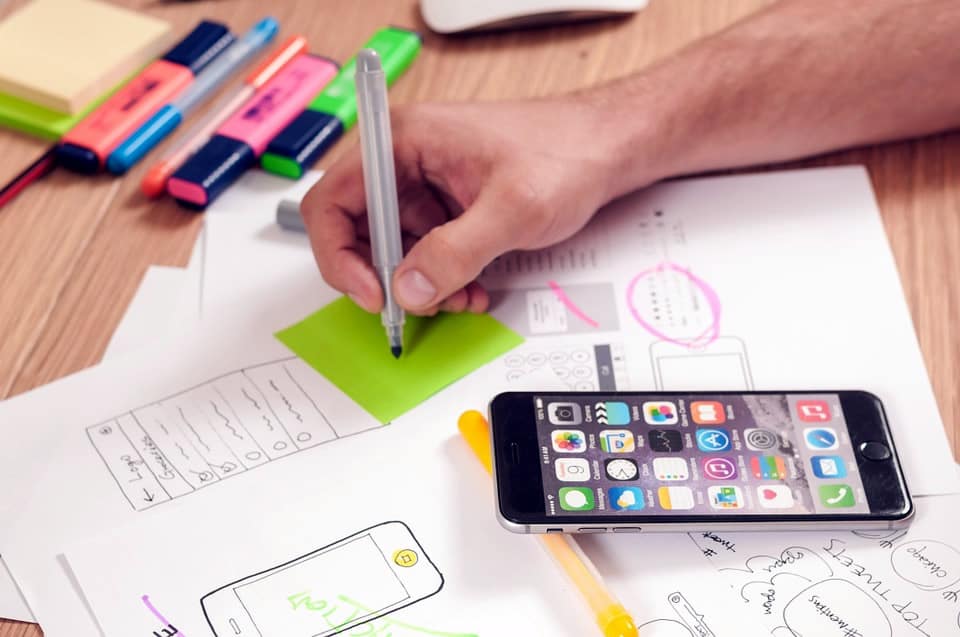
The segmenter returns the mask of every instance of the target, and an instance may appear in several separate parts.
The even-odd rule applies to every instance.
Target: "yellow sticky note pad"
[[[398,359],[393,359],[379,315],[364,312],[345,296],[277,334],[279,340],[381,422],[386,423],[416,406],[443,388],[523,342],[521,336],[487,314],[456,314],[442,313],[430,318],[408,316],[405,324],[403,355]]]
[[[171,35],[170,24],[147,15],[97,0],[33,0],[0,22],[0,92],[36,105],[68,115],[79,112],[134,71],[162,53]]]

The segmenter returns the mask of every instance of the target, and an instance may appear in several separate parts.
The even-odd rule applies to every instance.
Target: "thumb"
[[[484,194],[460,216],[442,225],[435,227],[415,244],[395,272],[393,282],[394,292],[400,305],[411,311],[425,310],[438,304],[473,281],[489,263],[499,256],[515,247],[516,234],[503,223],[517,215],[504,216],[496,214],[491,194]]]

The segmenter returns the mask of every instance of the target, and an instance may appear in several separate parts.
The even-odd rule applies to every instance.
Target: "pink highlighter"
[[[248,169],[255,165],[270,141],[298,115],[302,112],[311,99],[334,77],[338,70],[337,64],[325,58],[304,53],[292,61],[260,90],[229,119],[205,145],[176,171],[167,183],[167,190],[178,202],[189,208],[203,210]]]

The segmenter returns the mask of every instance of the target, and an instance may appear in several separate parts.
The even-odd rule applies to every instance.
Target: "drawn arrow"
[[[143,488],[144,496],[144,500],[147,502],[153,502],[155,497],[154,494],[150,493],[146,488]]]

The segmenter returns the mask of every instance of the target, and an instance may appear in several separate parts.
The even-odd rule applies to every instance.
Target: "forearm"
[[[619,175],[612,187],[618,195],[660,178],[715,169],[786,160],[841,148],[931,133],[960,125],[960,4],[955,0],[864,0],[853,2],[831,0],[786,0],[688,48],[648,70],[602,87],[593,97],[603,120],[598,133],[611,136]]]

